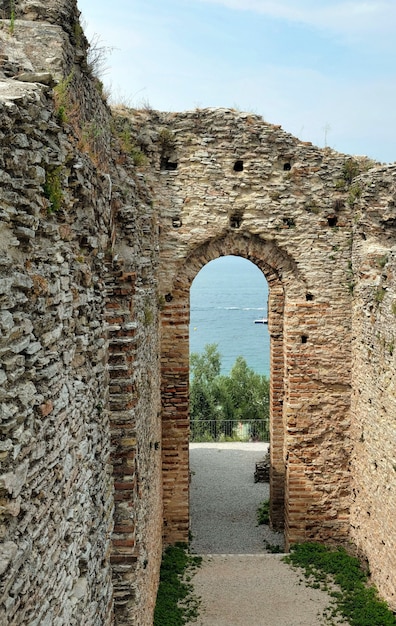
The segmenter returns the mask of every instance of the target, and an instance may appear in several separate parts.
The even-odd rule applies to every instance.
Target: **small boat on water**
[[[257,324],[268,324],[268,319],[266,318],[262,318],[254,320],[254,323]]]

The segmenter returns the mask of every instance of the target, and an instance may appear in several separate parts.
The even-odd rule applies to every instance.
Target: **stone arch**
[[[164,538],[167,543],[187,540],[189,524],[189,503],[188,499],[189,481],[189,456],[188,449],[189,435],[188,396],[189,362],[189,292],[193,280],[203,266],[214,259],[231,254],[248,259],[261,269],[269,285],[269,301],[268,312],[271,343],[270,411],[271,451],[271,474],[270,481],[271,503],[271,520],[274,527],[280,529],[284,527],[285,516],[286,462],[285,449],[284,399],[288,390],[288,378],[285,370],[284,321],[285,297],[306,299],[306,285],[295,259],[270,240],[265,240],[257,236],[244,237],[235,233],[229,234],[206,242],[192,251],[186,258],[175,265],[173,287],[165,296],[162,317],[162,391],[163,413],[162,419],[163,439]]]

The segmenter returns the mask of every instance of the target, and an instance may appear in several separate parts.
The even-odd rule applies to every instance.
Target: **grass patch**
[[[177,544],[174,546],[169,546],[164,553],[161,565],[160,576],[160,580],[154,616],[154,622],[153,626],[182,626],[198,616],[199,599],[193,593],[193,588],[190,582],[192,570],[200,566],[202,560],[201,557],[188,555],[187,544]]]
[[[132,160],[133,164],[137,167],[147,165],[148,161],[147,157],[139,147],[135,145],[132,136],[131,131],[126,124],[121,130],[115,130],[116,134],[118,137],[121,151],[125,154],[129,155]]]
[[[363,570],[358,559],[349,555],[343,547],[332,549],[320,544],[312,543],[304,543],[293,546],[289,555],[284,557],[284,561],[296,567],[301,567],[312,586],[326,590],[334,600],[336,607],[331,616],[342,615],[351,626],[396,626],[396,617],[383,601],[379,597],[376,588],[367,584],[368,576]],[[331,587],[332,583],[337,585],[339,589],[335,591]]]
[[[269,498],[261,503],[257,510],[257,525],[264,525],[264,524],[268,525],[269,523],[269,513],[270,503]]]

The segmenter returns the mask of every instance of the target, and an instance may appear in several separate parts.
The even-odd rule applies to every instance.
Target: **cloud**
[[[233,10],[254,12],[273,18],[301,24],[348,37],[364,37],[371,33],[375,35],[381,34],[394,37],[394,27],[396,15],[396,3],[392,0],[344,0],[340,1],[326,0],[319,1],[313,0],[201,0],[201,2],[220,5]]]
[[[108,59],[109,72],[103,77],[113,93],[112,101],[137,106],[148,103],[156,109],[173,111],[215,106],[236,107],[261,114],[267,121],[281,124],[286,131],[320,146],[328,145],[346,153],[364,154],[380,160],[394,161],[396,157],[396,129],[394,123],[394,105],[396,94],[394,44],[391,52],[379,48],[386,36],[379,36],[381,29],[395,31],[396,2],[341,2],[337,0],[277,0],[200,0],[187,7],[181,0],[171,0],[170,6],[160,5],[158,11],[152,11],[153,0],[148,5],[141,0],[123,17],[117,14],[109,21],[107,4],[101,13],[98,8],[100,0],[82,0],[87,7],[93,2],[90,31],[101,33],[104,45],[116,47]],[[339,40],[353,39],[353,27],[360,39],[358,45],[339,45]],[[265,15],[279,19],[278,24],[259,17]],[[289,27],[298,23],[307,25],[308,29]],[[234,9],[225,15],[220,6]],[[325,38],[320,34],[326,27]],[[241,14],[247,8],[251,13]]]

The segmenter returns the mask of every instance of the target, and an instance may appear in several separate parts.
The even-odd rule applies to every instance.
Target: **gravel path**
[[[322,618],[323,612],[330,603],[330,597],[325,592],[305,586],[303,576],[282,561],[282,555],[265,553],[264,540],[278,544],[284,540],[281,534],[272,532],[266,527],[256,525],[256,510],[260,503],[268,497],[268,485],[254,482],[255,461],[263,459],[267,445],[254,443],[246,444],[227,443],[223,444],[190,444],[190,467],[193,473],[190,492],[191,522],[193,536],[191,551],[203,555],[202,565],[195,573],[192,580],[195,594],[201,598],[200,618],[187,626],[318,626],[331,623]],[[338,626],[349,626],[340,621]]]
[[[223,554],[249,554],[266,552],[265,541],[277,545],[283,546],[283,535],[270,530],[268,526],[257,526],[257,509],[264,500],[269,498],[269,485],[265,483],[254,483],[255,462],[263,459],[269,444],[257,443],[223,443],[219,444],[190,444],[190,468],[192,475],[190,490],[191,529],[193,537],[190,550],[198,554],[218,553]]]
[[[203,562],[193,578],[194,593],[201,598],[201,606],[198,620],[189,626],[318,626],[326,624],[322,617],[324,611],[329,605],[330,598],[327,594],[319,590],[307,587],[300,582],[301,576],[281,561],[282,555],[265,554],[263,555],[208,555],[203,558]]]

